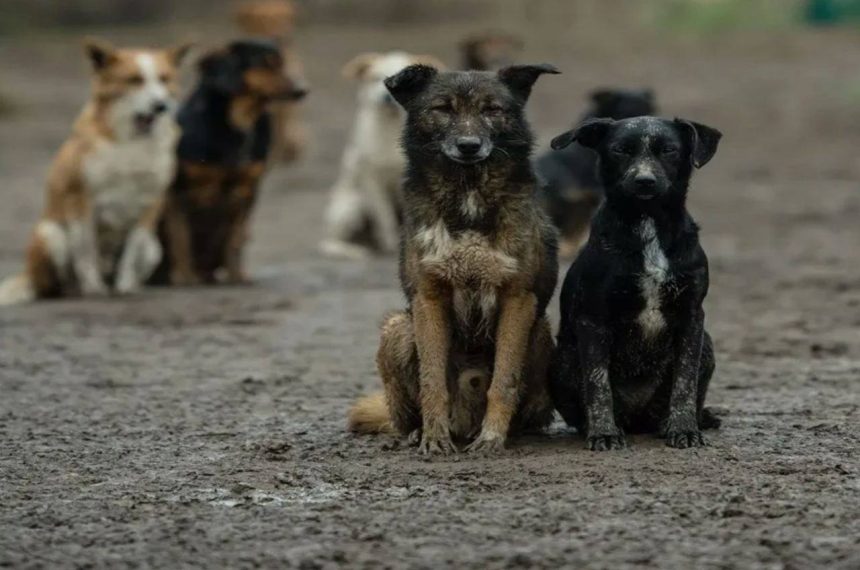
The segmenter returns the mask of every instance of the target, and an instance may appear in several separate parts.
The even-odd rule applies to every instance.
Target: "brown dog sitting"
[[[227,282],[240,283],[247,280],[242,265],[242,251],[247,238],[249,220],[270,146],[270,121],[267,108],[272,101],[296,100],[304,96],[305,91],[293,84],[285,73],[281,53],[273,43],[253,40],[242,40],[207,55],[200,62],[201,81],[180,112],[179,122],[183,132],[178,149],[179,166],[177,176],[169,191],[161,229],[165,258],[155,280],[181,285],[215,282],[218,270],[225,269]]]
[[[296,85],[302,86],[306,84],[302,62],[293,46],[293,35],[295,24],[296,10],[292,2],[285,0],[256,0],[239,3],[235,12],[235,21],[244,34],[248,36],[273,41],[279,46],[287,68],[287,72]],[[295,101],[283,101],[273,105],[271,110],[272,124],[272,156],[285,162],[291,162],[300,158],[307,144],[307,130],[301,117],[300,104]]]

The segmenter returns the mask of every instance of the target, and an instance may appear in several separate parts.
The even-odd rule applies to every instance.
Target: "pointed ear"
[[[617,96],[616,92],[609,89],[598,89],[590,93],[589,97],[596,106],[600,108],[610,104]]]
[[[182,63],[190,51],[195,46],[194,42],[187,41],[170,48],[167,51],[167,56],[170,62],[176,67],[180,67]]]
[[[359,79],[363,78],[372,64],[383,55],[382,54],[373,52],[369,52],[360,54],[352,59],[343,66],[341,70],[343,77],[350,79]]]
[[[222,49],[207,53],[199,62],[199,68],[201,75],[202,83],[213,89],[228,94],[238,93],[244,85],[244,80],[236,56],[228,49]]]
[[[405,107],[410,101],[424,90],[427,86],[438,74],[437,69],[426,65],[417,64],[408,66],[395,75],[385,79],[385,85],[396,101]]]
[[[511,91],[515,95],[523,101],[527,100],[531,92],[532,87],[538,78],[543,74],[560,74],[560,72],[555,66],[548,64],[539,64],[537,65],[517,65],[506,67],[498,71],[497,76]]]
[[[711,160],[716,152],[722,133],[716,129],[696,122],[676,118],[674,122],[685,136],[691,150],[691,161],[694,167],[701,168]]]
[[[600,118],[587,120],[574,129],[558,136],[551,141],[551,147],[555,150],[559,150],[568,146],[575,141],[588,148],[594,148],[599,145],[615,121],[607,118]]]
[[[83,42],[84,50],[92,65],[94,70],[99,71],[105,68],[116,60],[116,48],[108,42],[90,37],[86,37]]]

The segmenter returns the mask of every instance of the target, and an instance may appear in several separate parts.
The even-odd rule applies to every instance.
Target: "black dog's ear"
[[[562,73],[554,66],[549,64],[539,64],[537,65],[517,65],[506,67],[498,71],[497,76],[511,91],[515,95],[524,101],[528,99],[533,85],[542,74],[558,74]]]
[[[203,57],[199,62],[199,67],[203,83],[216,90],[232,95],[242,90],[244,82],[237,55],[228,49],[211,52]]]
[[[684,132],[691,150],[691,161],[694,167],[701,168],[711,160],[716,152],[722,133],[716,129],[699,123],[676,118],[675,122]]]
[[[396,74],[385,79],[384,83],[389,92],[400,105],[405,107],[410,101],[425,89],[432,79],[438,75],[438,70],[431,66],[420,64],[414,64],[405,68]]]
[[[589,96],[591,100],[599,109],[607,106],[614,102],[617,98],[617,92],[609,89],[599,89],[591,92]]]
[[[575,141],[588,148],[594,148],[598,146],[605,136],[609,129],[614,124],[614,120],[606,118],[588,119],[574,129],[555,137],[551,142],[551,147],[555,150],[559,150],[568,146]]]

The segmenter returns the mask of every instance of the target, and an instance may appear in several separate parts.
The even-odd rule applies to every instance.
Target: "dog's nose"
[[[643,173],[638,175],[634,178],[634,182],[637,188],[643,190],[652,190],[656,187],[657,181],[656,177],[650,173]]]
[[[168,110],[168,106],[166,102],[162,101],[158,101],[153,104],[152,109],[152,114],[160,114],[165,112]]]
[[[473,156],[478,153],[481,148],[481,141],[480,137],[470,136],[457,137],[456,144],[457,148],[461,155],[466,156]]]
[[[291,94],[291,98],[298,100],[304,98],[309,93],[309,89],[301,87],[294,89]]]

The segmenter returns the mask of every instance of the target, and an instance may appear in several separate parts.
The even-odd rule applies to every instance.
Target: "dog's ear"
[[[443,71],[447,69],[447,66],[441,60],[436,57],[432,55],[424,54],[417,55],[413,55],[411,59],[414,64],[418,64],[432,67],[439,71]]]
[[[194,46],[194,42],[187,41],[170,48],[166,51],[168,59],[177,69],[183,62],[190,51]]]
[[[405,107],[415,97],[422,92],[438,73],[438,69],[425,65],[418,64],[408,66],[396,74],[385,79],[385,86],[394,98],[400,105]]]
[[[380,53],[369,52],[358,55],[344,65],[341,70],[342,75],[348,79],[360,79],[364,77],[372,64],[382,56]]]
[[[511,91],[515,95],[523,101],[527,100],[531,92],[532,87],[538,78],[543,74],[558,74],[562,73],[554,66],[549,64],[539,64],[537,65],[515,65],[503,68],[497,72],[498,77]]]
[[[588,119],[574,129],[555,137],[551,142],[551,147],[555,150],[559,150],[568,146],[575,141],[588,148],[594,148],[598,146],[607,133],[610,127],[614,124],[614,120],[606,118]]]
[[[115,61],[116,61],[116,48],[106,41],[90,37],[86,37],[83,41],[84,50],[95,71],[100,71]]]
[[[599,108],[603,108],[613,103],[617,98],[617,92],[610,89],[599,89],[591,92],[589,95],[590,100]]]
[[[686,138],[690,149],[692,165],[697,168],[701,168],[711,160],[716,152],[722,133],[716,129],[699,123],[682,119],[676,118],[674,122],[678,127]]]
[[[213,89],[231,95],[235,94],[242,90],[244,82],[239,63],[238,56],[228,49],[220,49],[207,54],[199,61],[199,67],[203,83]]]

